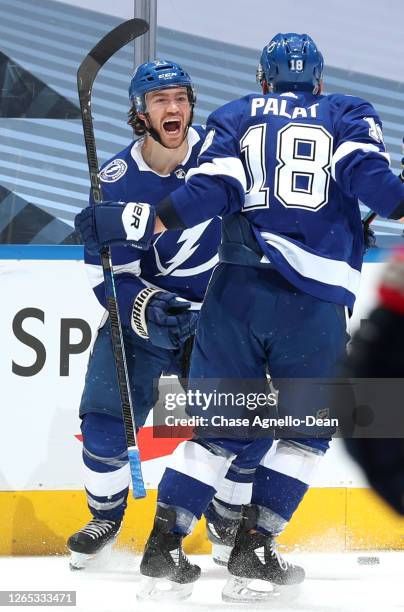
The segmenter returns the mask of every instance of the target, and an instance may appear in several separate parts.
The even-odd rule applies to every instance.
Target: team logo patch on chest
[[[110,183],[114,182],[118,180],[126,173],[127,169],[127,164],[124,160],[120,159],[115,159],[105,166],[100,173],[100,180],[104,182]]]
[[[184,179],[186,175],[186,172],[182,169],[177,169],[175,172],[176,177],[179,179]]]

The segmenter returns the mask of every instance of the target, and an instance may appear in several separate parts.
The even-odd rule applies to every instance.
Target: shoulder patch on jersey
[[[99,176],[102,182],[112,183],[120,179],[126,172],[128,167],[126,162],[122,159],[117,158],[113,160],[106,165],[101,171]]]

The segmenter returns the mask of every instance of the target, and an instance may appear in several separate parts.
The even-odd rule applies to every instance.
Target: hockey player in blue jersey
[[[217,250],[220,240],[220,219],[216,217],[192,228],[162,235],[155,241],[151,250],[143,253],[134,247],[116,246],[112,249],[116,285],[134,401],[137,428],[142,427],[158,396],[156,382],[163,372],[186,378],[193,330],[210,275],[218,260]],[[121,151],[102,167],[100,175],[105,199],[126,201],[141,199],[146,192],[149,201],[156,203],[184,182],[186,171],[195,166],[204,136],[204,128],[191,125],[195,95],[190,76],[175,62],[159,60],[139,65],[131,81],[129,94],[132,105],[129,122],[140,138]],[[126,445],[108,322],[105,317],[100,326],[89,363],[80,409],[82,420],[84,477],[88,505],[94,519],[68,539],[71,566],[78,569],[86,566],[90,560],[99,557],[104,547],[116,539],[126,507],[130,476],[127,462]],[[269,447],[266,441],[236,459],[206,514],[209,536],[213,544],[213,556],[219,562],[226,562],[241,512],[241,504],[249,501],[255,468]],[[103,279],[99,256],[85,250],[85,261],[91,284],[100,303],[105,306]]]
[[[164,373],[186,378],[192,338],[197,317],[210,275],[218,259],[217,250],[220,239],[220,219],[216,216],[189,230],[167,233],[155,241],[152,250],[143,253],[131,246],[112,247],[112,258],[115,269],[115,281],[122,324],[137,427],[142,427],[158,396],[156,381]],[[196,94],[189,76],[177,63],[161,60],[140,65],[130,83],[129,97],[132,105],[129,115],[129,123],[140,138],[130,144],[102,167],[100,174],[104,198],[124,201],[141,199],[146,192],[148,201],[156,203],[183,183],[186,172],[195,165],[204,136],[204,128],[191,125]],[[89,524],[68,539],[72,568],[82,568],[109,543],[114,541],[119,531],[126,506],[130,478],[120,403],[108,321],[103,317],[90,358],[80,409],[82,421],[84,476],[88,505],[93,517]],[[100,258],[85,249],[85,261],[91,284],[100,303],[105,307],[105,296]]]
[[[314,42],[307,35],[279,34],[263,49],[259,74],[263,95],[252,94],[221,107],[208,118],[206,138],[196,168],[187,173],[187,183],[155,206],[114,204],[85,210],[77,219],[77,226],[89,248],[98,249],[103,244],[128,240],[140,249],[148,249],[154,233],[191,227],[215,215],[223,216],[223,237],[219,253],[221,262],[213,274],[201,313],[191,364],[190,378],[193,385],[203,379],[264,379],[267,366],[275,380],[330,377],[347,341],[344,308],[352,310],[359,284],[363,250],[363,234],[358,199],[383,216],[400,220],[404,215],[404,187],[390,170],[379,117],[369,102],[352,96],[322,94],[323,59]],[[236,430],[221,438],[200,437],[179,446],[160,483],[155,524],[147,544],[140,571],[149,578],[167,576],[172,582],[189,584],[199,576],[199,569],[188,561],[181,548],[182,538],[209,504],[230,461],[254,441],[238,440]],[[302,581],[302,571],[280,560],[274,548],[274,537],[284,514],[285,489],[292,479],[303,496],[305,476],[290,447],[298,448],[308,460],[303,471],[328,449],[329,439],[325,431],[313,439],[305,428],[295,441],[283,442],[287,468],[277,476],[277,487],[267,487],[271,470],[265,458],[255,474],[251,507],[247,507],[228,566],[233,578],[225,588],[224,597],[231,600],[255,600],[264,597],[248,589],[249,580],[259,578],[282,585]],[[292,414],[302,414],[301,398],[286,389],[278,408]],[[299,502],[297,494],[289,498],[291,514]],[[316,402],[306,402],[303,412],[317,410]]]

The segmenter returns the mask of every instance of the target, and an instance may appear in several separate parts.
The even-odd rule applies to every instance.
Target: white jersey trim
[[[199,142],[200,138],[199,134],[198,133],[194,128],[190,127],[188,131],[187,137],[188,143],[188,151],[186,156],[179,165],[183,165],[184,166],[188,161],[190,157],[193,148],[195,144]]]
[[[130,273],[138,277],[146,287],[166,291],[168,290],[149,282],[140,276],[140,261],[135,261],[131,263],[118,266],[113,266],[114,274],[126,273]],[[94,264],[86,264],[87,273],[91,286],[93,289],[104,282],[102,266]],[[190,310],[200,311],[203,302],[196,302],[188,300],[191,303]],[[105,322],[104,320],[99,327],[101,328]],[[218,260],[218,256],[216,256]]]
[[[100,265],[87,263],[86,268],[87,274],[92,288],[94,288],[100,284],[104,281],[102,266]],[[132,274],[136,276],[140,276],[141,271],[140,260],[136,260],[126,264],[116,265],[113,266],[113,270],[115,275],[126,273]]]
[[[151,172],[163,178],[169,178],[173,173],[165,174],[161,174],[152,169],[145,161],[142,155],[141,151],[144,140],[144,136],[137,140],[134,144],[131,149],[131,157],[135,162],[138,167],[139,171],[144,172]],[[178,164],[179,166],[184,165],[188,162],[193,148],[196,143],[199,142],[200,138],[199,134],[194,128],[190,127],[187,134],[188,149],[185,158]]]
[[[166,289],[158,286],[152,283],[151,283],[143,278],[140,278],[140,279],[146,287],[155,289],[159,289],[162,291],[169,291]],[[190,302],[191,306],[190,305],[190,310],[194,310],[198,311],[200,310],[202,306],[202,302],[196,302],[192,301],[187,298],[183,298]]]
[[[356,295],[359,288],[361,273],[353,268],[346,261],[335,260],[313,254],[299,247],[295,244],[277,235],[267,232],[260,232],[263,239],[271,246],[277,249],[287,261],[291,267],[304,277],[329,285],[342,287]]]
[[[187,174],[185,180],[188,181],[193,175],[202,174],[213,176],[218,175],[229,176],[237,180],[241,185],[244,192],[246,192],[247,184],[245,173],[241,160],[233,157],[226,157],[224,158],[213,158],[211,162],[206,162],[195,168],[190,169]]]
[[[357,150],[361,150],[366,151],[379,153],[381,156],[385,157],[390,165],[390,157],[388,153],[381,151],[377,145],[370,143],[355,142],[351,141],[346,141],[339,146],[336,150],[332,158],[331,169],[332,178],[335,180],[336,174],[336,164],[344,157],[348,155]]]

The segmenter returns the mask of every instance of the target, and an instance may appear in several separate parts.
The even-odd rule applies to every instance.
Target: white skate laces
[[[72,570],[83,569],[90,565],[93,567],[97,566],[101,568],[107,564],[111,555],[112,547],[116,540],[121,528],[121,521],[116,521],[103,519],[93,518],[90,522],[68,539],[67,545],[70,551],[70,556],[69,565]]]
[[[292,567],[292,564],[288,563],[280,554],[278,551],[274,541],[273,540],[268,544],[268,549],[272,557],[276,559],[281,569],[285,571],[290,567]],[[265,563],[264,559],[262,562]],[[264,552],[264,547],[263,550]]]
[[[170,555],[174,562],[177,566],[179,565],[180,555],[180,550],[178,549],[174,549],[176,550],[169,551]]]
[[[87,534],[93,539],[97,539],[101,536],[108,534],[111,531],[115,524],[115,522],[110,520],[96,519],[92,519],[80,532]]]

